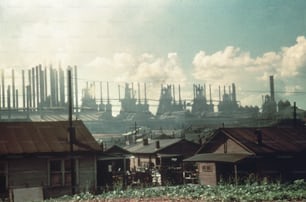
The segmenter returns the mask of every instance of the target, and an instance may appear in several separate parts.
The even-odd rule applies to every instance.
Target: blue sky
[[[60,61],[62,66],[73,65],[78,65],[82,81],[109,81],[114,84],[128,82],[147,82],[152,99],[158,98],[160,84],[180,84],[183,90],[182,96],[186,98],[192,96],[192,83],[211,84],[213,88],[213,98],[218,96],[217,89],[219,85],[229,85],[235,81],[237,87],[238,97],[242,105],[260,105],[263,94],[269,93],[268,79],[269,75],[274,75],[277,93],[277,99],[288,99],[292,102],[296,100],[299,107],[306,108],[306,11],[306,0],[275,0],[271,1],[261,0],[146,0],[142,1],[130,0],[106,1],[91,0],[87,1],[75,0],[52,0],[46,1],[0,0],[0,68],[5,69],[9,73],[11,68],[17,69],[27,69],[39,64],[56,66]],[[118,96],[114,89],[113,95]]]

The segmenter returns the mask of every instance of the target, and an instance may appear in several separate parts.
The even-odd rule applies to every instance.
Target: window
[[[212,172],[212,166],[210,165],[203,165],[202,168],[202,172]]]
[[[49,163],[50,181],[49,181],[51,186],[56,186],[71,185],[71,164],[69,159],[65,159],[67,160],[50,160]],[[75,166],[75,170],[76,176],[77,178],[77,161],[74,161]]]

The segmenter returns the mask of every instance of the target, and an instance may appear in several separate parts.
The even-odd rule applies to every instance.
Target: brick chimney
[[[159,149],[160,147],[160,143],[158,139],[155,143],[156,145],[156,149]]]

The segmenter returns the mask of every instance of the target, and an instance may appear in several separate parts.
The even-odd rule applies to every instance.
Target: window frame
[[[69,158],[56,158],[54,159],[49,159],[48,162],[48,185],[52,187],[56,187],[69,186],[71,185],[71,180],[68,185],[68,183],[66,183],[66,175],[71,173],[71,169],[66,171],[65,162],[72,160]],[[52,178],[51,180],[52,175],[51,168],[51,163],[54,161],[60,161],[60,171],[59,171],[61,178],[61,184],[56,185],[52,184]],[[73,159],[75,162],[75,167],[76,183],[78,186],[79,182],[79,160],[77,159]]]

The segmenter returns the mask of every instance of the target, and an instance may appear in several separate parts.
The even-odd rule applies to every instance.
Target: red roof
[[[288,128],[268,127],[266,128],[220,128],[216,133],[217,136],[220,132],[221,133],[227,136],[235,141],[239,144],[247,148],[256,154],[271,153],[287,153],[306,152],[306,128]],[[262,139],[262,144],[258,144],[257,136],[255,130],[260,131]]]
[[[69,126],[69,121],[58,121],[56,122],[0,122],[0,155],[21,154],[48,153],[57,153],[68,152],[70,151],[69,136],[68,130]],[[73,148],[75,152],[101,151],[100,147],[82,121],[73,121],[73,127],[75,127],[76,133],[76,141]]]

